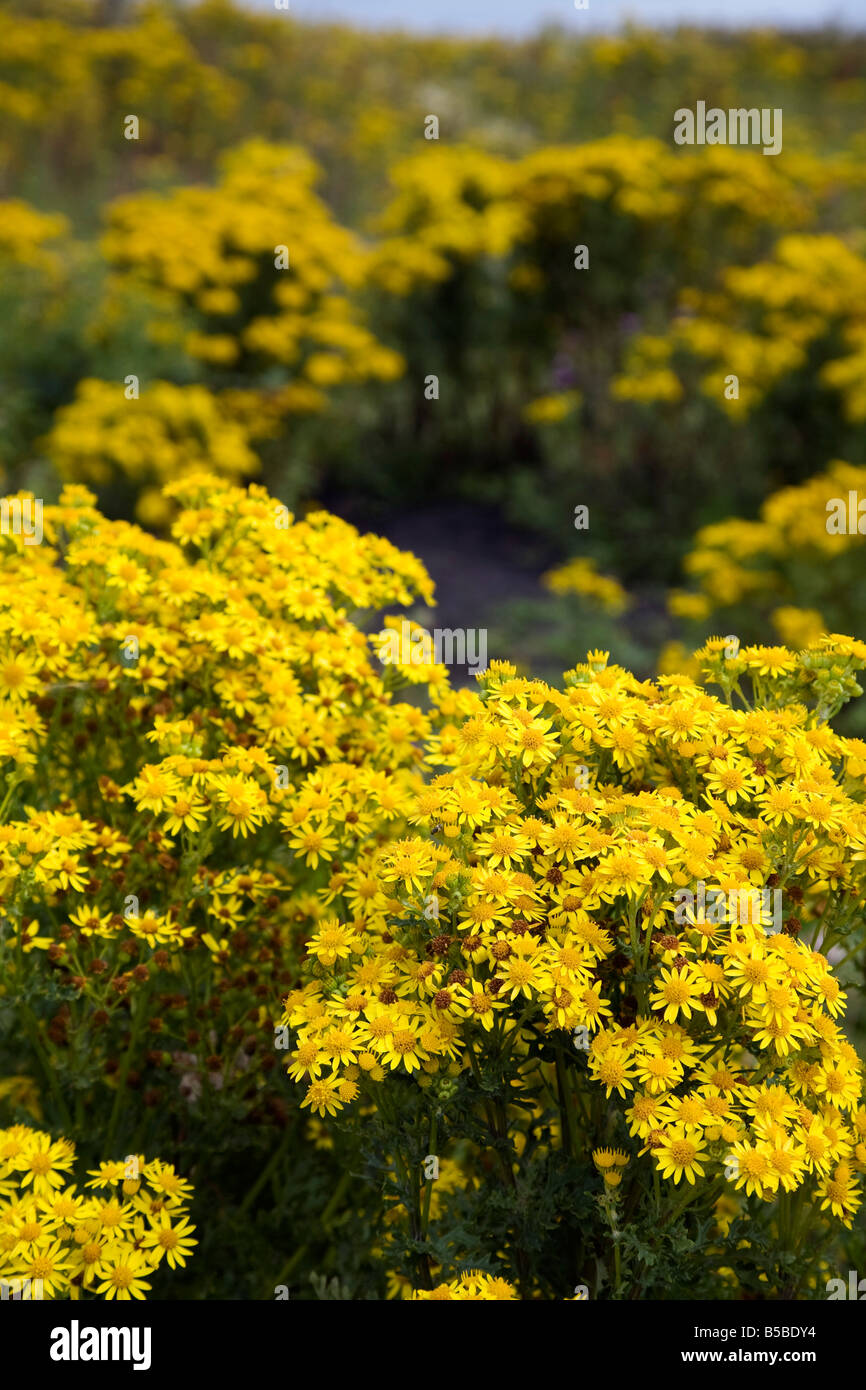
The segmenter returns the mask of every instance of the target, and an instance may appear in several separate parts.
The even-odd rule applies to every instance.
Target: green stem
[[[139,1000],[131,1024],[130,1038],[118,1077],[118,1082],[108,1128],[105,1151],[109,1156],[112,1152],[115,1136],[125,1092],[127,1080],[137,1042],[142,1030],[146,1014],[146,1007],[149,990]]]
[[[276,1148],[256,1181],[248,1191],[238,1210],[238,1214],[242,1215],[247,1212],[266,1183],[279,1164],[288,1146],[291,1127],[286,1125],[280,1142]]]
[[[577,1157],[580,1148],[573,1108],[570,1103],[570,1093],[566,1079],[566,1070],[564,1060],[559,1049],[557,1049],[555,1064],[560,1110],[562,1119],[564,1148],[570,1156]]]
[[[352,1180],[352,1173],[346,1169],[342,1175],[320,1218],[320,1223],[324,1229],[328,1228],[334,1215]]]
[[[428,1179],[424,1200],[422,1216],[422,1238],[427,1239],[433,1187],[433,1179]],[[429,1142],[428,1155],[435,1155],[438,1137],[435,1111],[431,1114],[430,1121]]]
[[[289,1276],[307,1253],[310,1247],[305,1244],[299,1248],[291,1258],[286,1263],[281,1270],[275,1282],[275,1288],[287,1282]]]
[[[27,1035],[42,1069],[46,1084],[56,1103],[67,1134],[71,1134],[73,1130],[72,1119],[56,1078],[51,1062],[38,1037],[38,1022],[29,1007],[22,1003],[21,1010]]]

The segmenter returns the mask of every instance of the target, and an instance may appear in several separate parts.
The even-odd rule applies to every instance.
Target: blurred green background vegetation
[[[593,644],[647,673],[683,623],[664,603],[699,528],[732,516],[755,518],[768,495],[819,473],[834,459],[863,462],[864,230],[866,38],[832,33],[631,32],[583,39],[552,29],[525,41],[424,38],[297,23],[286,13],[251,12],[221,0],[194,4],[0,0],[0,198],[0,458],[8,487],[55,497],[62,479],[88,483],[109,512],[167,526],[154,497],[159,480],[213,455],[216,439],[229,440],[216,467],[261,479],[296,510],[322,503],[420,553],[438,584],[443,625],[489,626],[500,651],[549,676]],[[672,139],[674,111],[696,104],[783,109],[784,153],[769,159],[758,149],[676,149]],[[619,579],[632,600],[614,614],[585,592],[550,594],[539,574],[576,554]],[[779,637],[747,603],[738,618],[744,640]],[[272,246],[302,242],[308,237],[277,291]],[[130,372],[140,380],[137,424],[122,393]],[[721,384],[730,372],[741,380],[740,401],[726,401]],[[728,278],[739,269],[755,272],[745,296]],[[824,617],[831,627],[858,612],[858,601]],[[589,530],[574,530],[575,505],[590,507]],[[140,117],[139,139],[123,138],[128,114]],[[589,269],[574,268],[576,245],[588,246]],[[439,118],[439,140],[424,139],[429,115]],[[184,393],[206,390],[213,406]]]

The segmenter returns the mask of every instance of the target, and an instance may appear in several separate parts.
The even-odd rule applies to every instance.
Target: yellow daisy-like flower
[[[108,1300],[144,1300],[152,1286],[145,1276],[150,1274],[152,1266],[144,1252],[127,1241],[108,1244],[103,1250],[96,1271],[97,1283],[96,1292]]]
[[[701,1009],[700,999],[705,987],[700,975],[688,967],[671,970],[663,967],[660,973],[660,981],[650,997],[652,1007],[662,1011],[666,1022],[674,1023],[681,1014],[686,1019],[690,1019],[694,1011]]]
[[[31,1186],[34,1193],[44,1195],[61,1186],[67,1181],[66,1175],[73,1166],[75,1155],[71,1145],[65,1140],[52,1141],[48,1134],[38,1133],[27,1139],[21,1151],[12,1161],[12,1167],[22,1174],[20,1181],[22,1187]]]
[[[301,1104],[302,1108],[309,1107],[320,1115],[334,1115],[344,1106],[339,1094],[339,1083],[333,1075],[312,1081]]]
[[[689,1184],[694,1185],[696,1176],[705,1176],[705,1170],[702,1164],[706,1147],[705,1142],[695,1130],[688,1130],[683,1126],[674,1126],[666,1132],[664,1143],[654,1151],[654,1156],[662,1176],[666,1178],[673,1178],[674,1183],[678,1184],[684,1175]]]
[[[164,1257],[171,1268],[183,1267],[198,1242],[192,1238],[195,1229],[184,1216],[174,1216],[169,1210],[163,1210],[156,1221],[143,1237],[142,1248],[152,1250],[152,1257],[157,1265]]]

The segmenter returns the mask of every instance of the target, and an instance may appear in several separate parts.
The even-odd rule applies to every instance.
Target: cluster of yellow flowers
[[[90,151],[113,147],[124,133],[121,113],[147,110],[141,134],[144,151],[151,151],[154,134],[164,132],[169,153],[183,154],[227,137],[231,117],[236,116],[241,92],[231,79],[200,59],[169,14],[156,4],[140,8],[133,24],[98,26],[86,15],[86,4],[57,7],[58,17],[39,17],[7,12],[4,17],[4,79],[0,89],[3,163],[16,170],[33,158],[34,145],[45,141],[50,147],[46,154],[62,163],[64,154],[78,178]]]
[[[373,251],[371,266],[372,281],[392,294],[407,294],[415,288],[448,279],[456,262],[468,262],[483,257],[505,255],[513,246],[521,227],[520,210],[512,198],[513,178],[509,162],[487,152],[467,146],[433,147],[399,162],[388,173],[395,194],[376,224],[383,240]]]
[[[164,378],[194,373],[209,389],[142,379],[135,407],[120,384],[93,378],[105,368],[92,368],[71,404],[60,408],[44,446],[64,479],[103,486],[124,479],[142,491],[137,516],[145,525],[164,525],[169,517],[156,495],[159,483],[206,461],[229,478],[247,477],[258,465],[256,443],[285,435],[289,419],[319,415],[340,387],[399,379],[416,338],[418,305],[392,302],[416,291],[427,307],[444,283],[462,276],[460,296],[446,290],[423,332],[461,338],[458,304],[473,301],[480,331],[494,335],[499,349],[537,312],[528,392],[510,376],[504,351],[502,374],[511,430],[522,420],[541,432],[564,421],[572,432],[584,397],[578,390],[552,390],[551,360],[562,339],[563,288],[575,285],[572,250],[576,236],[591,241],[595,267],[617,248],[617,275],[586,276],[586,308],[616,309],[610,290],[625,263],[639,311],[660,264],[674,265],[667,289],[689,284],[668,334],[635,334],[622,365],[618,339],[604,347],[612,400],[678,403],[687,395],[676,354],[711,360],[704,388],[733,412],[743,413],[783,374],[804,365],[814,339],[838,325],[847,353],[824,366],[821,381],[842,393],[852,420],[861,418],[863,258],[837,237],[809,235],[836,195],[858,187],[857,170],[843,157],[822,161],[800,151],[779,162],[720,146],[686,154],[655,138],[619,134],[577,145],[550,145],[513,159],[469,144],[429,144],[391,166],[371,245],[341,224],[316,190],[323,169],[302,147],[250,138],[220,154],[208,183],[165,187],[172,165],[168,154],[153,188],[110,203],[100,250],[110,272],[85,336],[89,344],[116,345],[123,325],[144,320]],[[229,77],[209,68],[166,15],[154,8],[140,28],[145,62],[135,67],[130,30],[83,33],[84,66],[72,85],[88,81],[89,66],[120,66],[113,103],[132,109],[151,82],[177,84],[165,116],[196,76],[215,108],[235,109],[239,83],[260,63],[255,44]],[[14,254],[48,265],[45,242],[60,235],[63,223],[18,203],[6,205]],[[783,226],[797,231],[779,241],[771,259],[748,266]],[[739,397],[728,400],[724,379],[739,374]],[[96,272],[96,249],[85,242],[80,253]],[[377,144],[376,118],[369,112],[368,139]],[[161,116],[148,102],[149,123]]]
[[[321,152],[350,197],[375,205],[383,166],[418,143],[431,91],[447,93],[448,138],[470,139],[499,148],[524,148],[527,139],[565,146],[578,126],[592,136],[608,128],[613,111],[618,127],[628,135],[667,114],[669,74],[687,71],[696,91],[711,83],[721,105],[736,105],[750,84],[773,82],[780,104],[820,88],[820,101],[807,108],[818,137],[848,129],[861,87],[860,77],[842,64],[829,66],[825,47],[761,32],[738,34],[723,50],[710,35],[696,30],[666,34],[636,31],[619,37],[540,35],[523,44],[364,30],[297,23],[292,15],[212,0],[178,9],[155,0],[134,10],[123,25],[99,26],[97,0],[41,0],[36,16],[17,3],[5,16],[4,78],[0,95],[0,155],[15,172],[26,166],[36,148],[71,180],[134,160],[161,177],[179,167],[206,167],[238,129],[250,132],[292,130],[293,136]],[[136,147],[118,149],[117,112],[146,112]],[[763,174],[757,161],[752,180],[757,199]],[[786,146],[785,163],[798,156]]]
[[[764,500],[757,522],[734,518],[699,529],[683,569],[697,584],[697,591],[677,590],[669,595],[669,610],[678,617],[699,622],[720,610],[746,604],[766,609],[782,641],[797,648],[806,646],[830,628],[854,627],[858,618],[860,552],[866,533],[866,519],[860,531],[860,502],[866,503],[866,468],[834,460],[825,471],[802,484],[781,489]]]
[[[459,705],[441,668],[426,672],[442,699],[436,719],[393,695],[403,682],[397,669],[380,663],[348,614],[433,598],[432,584],[416,558],[323,512],[298,521],[255,484],[247,492],[206,473],[178,481],[165,490],[181,507],[170,543],[100,515],[85,487],[67,486],[58,505],[43,508],[44,541],[36,547],[13,533],[6,537],[0,603],[0,756],[7,788],[0,815],[0,891],[13,932],[0,940],[4,993],[13,994],[33,951],[45,951],[80,997],[70,1017],[53,1025],[91,1040],[88,1009],[114,1016],[129,992],[145,992],[153,970],[171,970],[176,950],[196,945],[219,979],[244,984],[228,942],[235,931],[257,932],[268,960],[290,961],[299,924],[323,916],[349,868],[358,869],[342,901],[388,903],[366,870],[375,848],[406,829],[405,815],[421,782],[422,745]],[[64,700],[73,700],[89,734],[79,736],[60,715]],[[324,876],[330,886],[317,896],[308,887],[312,875]],[[233,843],[244,849],[234,865]]]
[[[684,156],[657,140],[611,137],[583,145],[537,151],[515,161],[467,146],[431,147],[398,163],[390,173],[394,194],[376,226],[379,239],[370,247],[337,221],[314,190],[322,170],[300,147],[251,139],[221,155],[216,184],[132,194],[109,205],[102,252],[113,273],[92,334],[108,333],[127,301],[144,305],[153,342],[183,351],[207,374],[211,389],[142,380],[134,403],[121,383],[84,379],[72,403],[60,409],[44,446],[65,480],[103,485],[122,477],[144,490],[137,515],[145,524],[162,525],[167,519],[158,484],[207,462],[231,479],[250,475],[259,464],[252,443],[280,432],[287,417],[323,411],[333,387],[402,376],[402,355],[381,343],[368,326],[359,296],[369,287],[400,296],[450,278],[458,265],[504,261],[509,290],[520,298],[535,294],[556,317],[568,258],[556,269],[548,255],[552,237],[569,247],[575,228],[601,215],[626,218],[642,239],[646,222],[666,227],[675,244],[695,244],[694,270],[715,263],[714,238],[693,237],[686,222],[700,210],[726,223],[721,245],[748,250],[760,229],[784,217],[798,226],[816,215],[829,175],[802,155],[784,167],[721,149]],[[667,360],[674,349],[665,340],[639,337],[631,353],[638,364],[613,383],[615,397],[679,400],[683,389]],[[15,203],[8,233],[20,251],[61,233],[61,223]],[[579,391],[537,395],[524,408],[526,421],[542,426],[571,417],[582,401]],[[786,322],[779,335],[786,364],[793,350]],[[694,335],[702,319],[676,327]],[[773,355],[761,347],[764,371]],[[759,378],[742,367],[744,381]]]
[[[622,613],[628,605],[628,596],[626,591],[616,579],[599,574],[595,562],[588,558],[576,557],[542,576],[542,581],[550,591],[558,595],[573,594],[598,603],[603,610],[613,615]]]
[[[145,314],[147,335],[163,348],[185,352],[209,383],[190,385],[130,376],[115,382],[88,377],[79,381],[73,402],[60,408],[42,445],[63,480],[103,486],[125,480],[138,490],[137,518],[149,526],[164,526],[172,513],[160,490],[163,483],[207,467],[232,480],[246,478],[261,467],[253,442],[279,434],[288,415],[314,415],[326,407],[330,390],[347,383],[393,380],[403,374],[403,357],[378,341],[367,326],[357,296],[369,273],[369,252],[354,234],[338,224],[313,189],[322,171],[302,149],[253,140],[227,152],[220,160],[221,179],[212,187],[183,187],[131,195],[109,205],[102,253],[110,268],[106,292],[89,329],[91,338],[110,340],[129,311]],[[62,219],[49,219],[23,204],[9,204],[9,228],[0,235],[0,249],[39,266],[49,257],[42,243],[60,234]]]
[[[639,1088],[629,1109],[630,1131],[653,1155],[662,1175],[678,1183],[683,1175],[690,1183],[723,1161],[735,1187],[771,1201],[778,1191],[794,1191],[804,1183],[814,1184],[822,1205],[848,1224],[861,1201],[855,1174],[866,1170],[866,1108],[857,1104],[861,1094],[861,1063],[831,1016],[840,1013],[845,999],[824,957],[779,932],[767,939],[761,927],[737,926],[735,916],[730,934],[713,931],[713,949],[700,928],[696,940],[677,941],[667,965],[661,967],[650,1003],[666,1022],[648,1018],[627,1029],[602,1032],[593,1043],[589,1069],[612,1092]],[[762,1067],[743,1069],[740,1050],[727,1048],[720,1029],[717,1048],[698,1047],[683,1025],[697,1009],[714,1025],[727,1000],[734,1000],[754,1047],[775,1051]],[[801,1054],[818,1048],[817,1060]],[[782,1066],[790,1054],[798,1060]]]
[[[412,1293],[413,1300],[420,1301],[517,1301],[519,1296],[514,1286],[504,1279],[488,1275],[479,1271],[469,1271],[459,1278],[439,1285],[429,1291],[417,1290]]]
[[[176,480],[166,492],[180,506],[169,541],[101,515],[84,486],[67,485],[57,506],[44,505],[41,545],[12,530],[3,538],[0,592],[0,758],[5,786],[0,813],[0,995],[22,1018],[21,1076],[0,1083],[0,1099],[32,1107],[34,1082],[43,1106],[70,1133],[70,1086],[86,1081],[94,1116],[110,1110],[106,1139],[126,1124],[125,1099],[143,1119],[189,1113],[202,1098],[232,1105],[232,1119],[260,1110],[276,1061],[273,1018],[293,982],[307,932],[330,913],[336,894],[361,917],[371,903],[389,913],[398,905],[371,872],[377,850],[408,831],[407,815],[423,785],[424,746],[460,717],[466,697],[451,693],[443,667],[401,669],[376,658],[377,639],[356,626],[357,615],[433,599],[433,587],[418,559],[323,512],[298,520],[256,484],[246,490],[206,474]],[[397,693],[422,678],[438,695],[430,713]],[[319,1135],[320,1121],[312,1116],[292,1132]],[[314,947],[328,960],[324,932]]]
[[[699,657],[724,699],[683,677],[642,682],[594,652],[556,688],[494,663],[474,690],[451,691],[443,667],[376,661],[383,634],[364,634],[348,614],[433,597],[420,562],[324,513],[297,522],[265,493],[200,474],[166,489],[182,508],[167,542],[100,516],[84,487],[67,487],[57,507],[44,507],[44,543],[6,536],[0,611],[0,750],[8,777],[0,844],[0,890],[11,931],[1,941],[4,988],[11,996],[45,951],[72,994],[49,1031],[92,1049],[94,1012],[125,1029],[123,999],[159,1033],[173,994],[146,1005],[151,971],[176,979],[203,959],[216,995],[239,988],[239,960],[268,963],[286,1006],[277,1026],[295,1034],[287,1070],[303,1084],[312,1126],[355,1101],[374,1106],[392,1077],[442,1106],[488,1045],[518,1068],[521,1106],[504,1105],[517,1153],[544,1109],[543,1087],[574,1089],[549,1140],[592,1153],[606,1201],[614,1206],[636,1168],[597,1144],[630,1139],[673,1182],[727,1177],[733,1191],[768,1200],[799,1189],[845,1224],[858,1206],[866,1138],[860,1063],[840,1027],[846,999],[826,960],[833,943],[855,932],[866,892],[866,747],[825,723],[856,689],[866,644],[828,636],[801,652],[709,642]],[[217,1018],[195,1066],[231,1084],[239,1038]],[[786,902],[781,930],[770,936],[751,899],[769,887]],[[92,748],[56,716],[64,697],[80,702],[80,721],[103,736]],[[133,1294],[148,1271],[126,1249],[120,1266]],[[430,709],[393,698],[403,684],[426,684]],[[41,806],[31,787],[51,766],[52,802]],[[135,727],[144,721],[155,759],[143,761]],[[299,987],[286,970],[308,938]],[[254,1012],[266,1033],[276,1020],[259,996]],[[122,894],[147,887],[141,908]],[[603,1123],[594,1098],[617,1118]]]
[[[412,1301],[519,1301],[520,1295],[513,1284],[501,1277],[488,1275],[480,1271],[469,1271],[457,1278],[437,1285],[431,1290],[411,1290]],[[588,1293],[579,1290],[573,1298],[564,1301],[586,1301]]]
[[[688,245],[693,270],[713,263],[712,238],[692,233],[690,218],[712,216],[725,225],[725,245],[745,254],[762,228],[808,224],[834,181],[821,162],[806,154],[795,155],[785,167],[723,147],[686,155],[655,139],[612,136],[578,145],[539,149],[516,161],[465,146],[433,148],[403,160],[389,172],[395,195],[376,225],[383,238],[373,255],[372,279],[396,295],[448,278],[455,264],[516,253],[508,281],[514,291],[536,293],[561,280],[550,257],[551,241],[568,248],[593,207],[603,207],[638,224],[668,224],[677,246]],[[833,170],[837,183],[854,180],[856,173],[837,161]]]
[[[673,365],[675,357],[697,359],[710,365],[701,380],[701,390],[737,419],[747,415],[783,377],[806,367],[816,342],[830,340],[835,354],[818,372],[818,382],[839,392],[847,419],[856,424],[866,419],[866,390],[863,385],[866,356],[866,260],[855,247],[835,235],[786,235],[777,242],[770,258],[750,266],[729,266],[721,273],[721,285],[710,292],[684,291],[681,296],[682,311],[664,335],[640,335],[631,345],[624,371],[614,382],[614,393],[621,398],[661,401],[680,399],[685,389]],[[725,389],[732,375],[737,376],[737,391]]]
[[[781,648],[744,648],[729,662],[721,638],[701,652],[709,675],[729,693],[750,682],[755,708],[735,709],[683,676],[642,683],[597,652],[567,675],[564,691],[519,677],[505,664],[493,663],[477,694],[461,693],[464,721],[428,741],[428,762],[446,768],[417,797],[407,817],[417,833],[373,850],[360,883],[357,869],[337,876],[327,894],[337,913],[319,922],[308,945],[307,983],[289,995],[282,1021],[298,1032],[289,1073],[307,1085],[304,1105],[331,1115],[397,1070],[434,1089],[470,1065],[482,1029],[525,1063],[527,1095],[538,1066],[537,1033],[578,1039],[573,1068],[625,1103],[630,1129],[674,1181],[701,1173],[705,1155],[719,1173],[733,1154],[740,1184],[766,1197],[805,1183],[846,1222],[859,1202],[855,1178],[866,1158],[860,1063],[837,1023],[845,1001],[824,954],[796,939],[823,912],[824,947],[851,927],[864,896],[866,747],[835,734],[807,705],[826,702],[866,664],[866,644],[834,636],[798,656]],[[766,884],[784,894],[787,916],[773,935],[752,900]],[[679,913],[679,890],[702,892],[725,907]]]
[[[673,353],[673,345],[660,335],[638,334],[628,346],[624,368],[611,382],[611,394],[615,399],[658,404],[679,402],[685,394],[683,386],[670,364]]]
[[[69,1178],[77,1156],[72,1142],[23,1125],[0,1130],[0,1287],[5,1298],[44,1299],[95,1297],[121,1300],[144,1299],[152,1287],[150,1279],[164,1259],[169,1269],[183,1268],[197,1243],[187,1214],[193,1186],[166,1163],[134,1155],[90,1169],[82,1192]]]
[[[221,179],[214,188],[178,188],[167,194],[137,194],[110,205],[103,249],[122,286],[130,279],[160,293],[169,309],[183,306],[199,323],[191,332],[176,326],[188,354],[215,367],[240,368],[262,360],[291,368],[294,380],[283,387],[278,404],[287,412],[320,409],[327,389],[344,382],[395,378],[402,371],[402,358],[373,338],[345,289],[357,289],[364,280],[367,256],[356,236],[338,224],[313,190],[321,172],[313,160],[301,149],[252,140],[226,153],[220,161]],[[159,337],[172,330],[172,319],[154,328]]]
[[[594,1165],[600,1174],[607,1188],[614,1189],[618,1187],[622,1180],[622,1170],[628,1165],[629,1155],[623,1150],[599,1149],[593,1151],[592,1157]]]
[[[20,199],[0,201],[0,260],[7,260],[19,265],[31,267],[49,273],[56,272],[58,265],[57,250],[51,245],[68,234],[69,226],[66,218],[60,215],[42,213]]]
[[[580,408],[583,398],[580,392],[573,390],[566,390],[534,398],[523,410],[523,418],[529,423],[539,425],[555,425],[570,417]]]
[[[136,505],[136,514],[143,523],[161,527],[172,513],[162,491],[162,484],[207,469],[235,481],[259,471],[259,459],[250,447],[245,426],[227,414],[218,397],[201,385],[178,386],[166,381],[139,383],[141,395],[130,399],[124,384],[87,378],[78,383],[74,401],[58,410],[44,445],[63,481],[103,486],[124,478],[141,488]]]

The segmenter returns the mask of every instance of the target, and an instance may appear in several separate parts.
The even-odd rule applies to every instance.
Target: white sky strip
[[[580,32],[616,29],[630,19],[647,28],[683,22],[716,26],[812,28],[834,23],[851,28],[866,29],[866,6],[862,0],[589,0],[588,10],[576,11],[572,0],[290,0],[290,12],[301,20],[340,20],[360,26],[383,27],[421,32],[493,33],[505,36],[531,33],[545,23],[558,22],[571,31]],[[273,10],[273,0],[244,0],[251,8]]]

